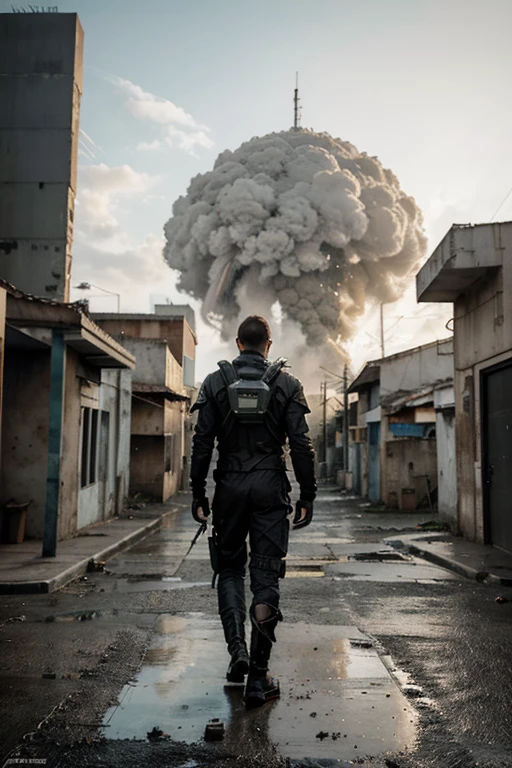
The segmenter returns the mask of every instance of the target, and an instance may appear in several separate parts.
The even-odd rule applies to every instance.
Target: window
[[[98,433],[98,410],[85,407],[80,410],[82,410],[81,428],[82,429],[81,442],[82,446],[81,457],[81,489],[96,482],[97,476],[97,455]]]

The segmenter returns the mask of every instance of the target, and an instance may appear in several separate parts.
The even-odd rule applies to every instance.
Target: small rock
[[[147,733],[148,740],[153,741],[162,741],[170,739],[170,736],[162,731],[157,725],[151,731]]]

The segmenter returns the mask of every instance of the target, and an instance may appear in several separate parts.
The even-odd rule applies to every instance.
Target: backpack
[[[231,362],[224,360],[218,363],[227,391],[230,409],[227,418],[234,417],[237,422],[243,424],[261,424],[266,423],[267,412],[272,395],[272,385],[287,362],[284,358],[280,358],[265,369],[262,376],[258,371],[240,378]]]

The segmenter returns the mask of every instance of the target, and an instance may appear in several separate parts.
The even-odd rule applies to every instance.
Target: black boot
[[[243,683],[249,668],[249,657],[245,637],[245,596],[243,576],[235,571],[225,571],[220,574],[218,586],[218,594],[219,610],[226,640],[231,659],[226,675],[227,681],[231,683]]]
[[[251,608],[251,617],[252,625],[250,662],[244,700],[248,709],[259,707],[269,701],[279,698],[280,694],[279,682],[268,673],[268,662],[271,654],[272,644],[275,640],[275,628],[280,618],[279,612],[262,621],[256,621]]]
[[[249,657],[247,647],[245,640],[236,638],[232,643],[228,645],[228,650],[231,655],[231,660],[226,675],[227,681],[231,683],[243,683],[246,675],[249,669]]]

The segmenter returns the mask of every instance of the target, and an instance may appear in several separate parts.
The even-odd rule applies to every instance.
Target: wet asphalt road
[[[282,699],[255,712],[244,712],[241,690],[223,686],[227,657],[216,612],[216,594],[210,588],[210,573],[205,540],[183,559],[194,530],[185,493],[173,500],[178,510],[161,531],[108,563],[109,573],[93,574],[50,596],[2,596],[0,604],[0,757],[20,743],[34,757],[46,759],[47,766],[266,766],[364,765],[406,768],[511,768],[512,759],[512,603],[495,603],[498,593],[512,600],[512,590],[465,580],[431,564],[394,552],[383,540],[428,519],[429,515],[381,513],[326,487],[319,494],[312,526],[292,534],[287,577],[282,584],[284,623],[280,625],[271,668],[281,679]],[[202,738],[207,720],[219,716],[226,724],[226,738],[218,744],[205,744]],[[153,742],[146,735],[156,726],[167,735]]]

